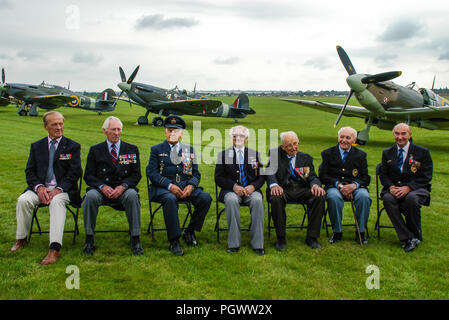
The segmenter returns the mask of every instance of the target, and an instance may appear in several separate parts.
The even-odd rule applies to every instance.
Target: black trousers
[[[404,198],[397,199],[389,192],[385,193],[382,198],[385,209],[394,227],[400,241],[404,241],[412,238],[416,238],[422,241],[421,224],[421,206],[426,201],[429,196],[428,190],[422,188],[410,192]],[[402,217],[403,214],[406,220]]]
[[[308,209],[308,218],[307,237],[318,238],[320,234],[321,224],[325,209],[325,196],[316,197],[312,193],[310,187],[294,181],[291,181],[283,188],[284,194],[280,196],[271,196],[271,213],[276,231],[277,238],[286,236],[286,212],[285,207],[288,201],[297,201],[303,204],[306,204]]]

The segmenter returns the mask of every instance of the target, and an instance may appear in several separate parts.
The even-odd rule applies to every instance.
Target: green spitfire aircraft
[[[341,61],[349,75],[346,80],[350,88],[350,92],[344,105],[317,101],[286,99],[281,100],[299,104],[314,109],[332,113],[339,114],[334,125],[335,128],[344,114],[350,117],[359,117],[365,119],[366,127],[358,133],[357,144],[364,145],[369,139],[369,132],[371,125],[386,130],[392,130],[397,123],[405,122],[412,126],[433,130],[449,130],[449,101],[435,93],[431,89],[419,88],[414,82],[404,87],[389,81],[401,75],[401,71],[393,71],[373,75],[365,74],[357,74],[348,56],[341,46],[337,46],[337,51]],[[349,100],[354,93],[362,107],[348,105]]]
[[[38,116],[38,107],[49,110],[61,107],[65,107],[76,108],[93,111],[99,113],[112,111],[115,109],[114,100],[115,92],[111,89],[107,89],[98,95],[96,99],[83,95],[81,95],[62,87],[43,83],[39,85],[35,85],[12,83],[5,83],[5,72],[2,68],[2,82],[0,85],[0,90],[2,97],[1,101],[6,103],[5,98],[12,97],[17,101],[17,105],[22,104],[17,112],[21,116],[25,116],[28,114],[31,116]],[[27,106],[31,106],[29,110]]]
[[[237,123],[237,119],[246,117],[247,115],[256,113],[253,109],[249,107],[248,95],[241,93],[232,105],[228,105],[216,100],[212,100],[201,96],[196,92],[196,84],[193,93],[185,90],[180,90],[176,87],[170,90],[142,83],[133,82],[139,70],[140,66],[138,66],[127,80],[122,67],[118,67],[122,82],[117,84],[121,91],[114,104],[119,100],[125,101],[142,106],[147,110],[145,115],[140,117],[137,122],[140,125],[148,125],[148,116],[150,112],[157,114],[157,117],[153,118],[152,123],[155,126],[163,126],[163,120],[162,115],[167,116],[171,114],[180,115],[186,114],[196,116],[233,118]],[[128,98],[121,98],[124,92],[128,94]]]

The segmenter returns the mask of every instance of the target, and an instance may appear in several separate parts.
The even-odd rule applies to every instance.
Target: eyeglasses
[[[246,138],[246,135],[242,134],[234,134],[232,135],[233,137]]]

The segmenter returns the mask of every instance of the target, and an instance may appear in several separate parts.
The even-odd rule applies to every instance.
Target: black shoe
[[[260,256],[263,256],[265,253],[264,249],[253,249],[254,252]]]
[[[140,242],[135,243],[132,247],[132,251],[133,255],[143,255],[144,253],[144,251],[142,247]]]
[[[366,236],[364,232],[361,232],[360,235],[362,244],[364,245],[368,244],[368,241]],[[356,234],[355,240],[359,245],[360,243],[359,237],[357,231]]]
[[[88,256],[92,256],[96,248],[95,249],[94,243],[88,242],[86,242],[83,250],[83,253]]]
[[[329,243],[332,244],[333,244],[342,240],[342,232],[334,232],[331,238],[330,240],[329,238]]]
[[[287,249],[286,240],[285,238],[278,238],[276,243],[275,246],[276,250],[279,251],[285,251]]]
[[[229,253],[235,253],[239,251],[239,247],[235,247],[237,248],[228,248],[227,251]]]
[[[322,248],[320,244],[318,242],[316,238],[308,237],[306,237],[306,242],[305,240],[306,245],[307,245],[313,249],[320,249]]]
[[[175,241],[171,241],[169,249],[174,255],[179,256],[183,256],[183,252],[179,242],[178,240],[173,240]]]
[[[186,243],[187,245],[192,246],[197,246],[198,244],[195,235],[194,231],[189,231],[185,230],[182,235],[182,237]]]
[[[407,241],[405,246],[404,249],[405,252],[409,252],[413,250],[418,246],[421,241],[420,240],[416,238],[412,238]]]

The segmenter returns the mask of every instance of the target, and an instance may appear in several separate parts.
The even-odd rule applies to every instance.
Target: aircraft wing
[[[116,99],[127,102],[128,103],[135,104],[133,105],[141,106],[141,105],[128,98],[121,97],[115,96],[113,96],[113,99]]]
[[[61,106],[72,102],[74,99],[73,97],[60,95],[46,95],[44,96],[36,96],[32,98],[32,102],[38,102],[56,105]]]
[[[405,114],[411,120],[420,120],[442,118],[449,119],[449,106],[423,106],[425,107],[417,108],[403,109],[399,108],[395,109],[391,109],[386,112],[386,115],[390,118],[400,120],[404,119]]]
[[[318,101],[307,100],[287,99],[280,99],[280,100],[298,104],[312,109],[333,113],[335,114],[339,114],[344,105],[342,104],[337,104]],[[346,110],[345,108],[344,116],[357,117],[364,118],[370,115],[370,112],[366,109],[362,107],[356,106],[347,105]]]
[[[11,103],[9,99],[2,97],[0,97],[0,106],[6,106],[10,104]]]
[[[170,110],[175,110],[187,114],[207,111],[211,111],[218,108],[222,105],[222,102],[217,100],[201,99],[194,99],[190,100],[180,100],[168,101],[167,105]]]

